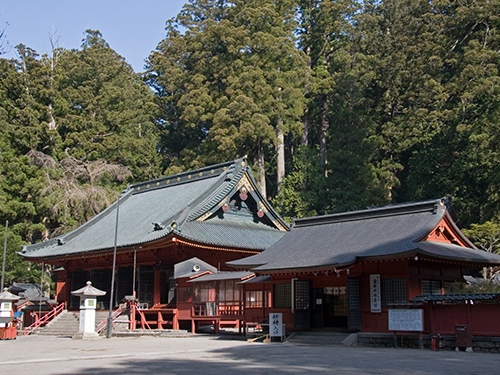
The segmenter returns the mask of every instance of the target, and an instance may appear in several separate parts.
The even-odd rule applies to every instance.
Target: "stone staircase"
[[[51,321],[44,327],[36,328],[35,333],[39,335],[44,335],[66,337],[71,337],[78,332],[79,328],[79,312],[70,312],[65,310]]]
[[[64,337],[73,337],[79,330],[79,312],[73,312],[65,310],[45,326],[36,329],[34,334]],[[114,330],[124,329],[128,328],[128,317],[124,314],[115,319]],[[96,326],[109,317],[107,311],[96,311],[96,315],[95,320]],[[106,333],[106,328],[101,333]]]
[[[332,346],[339,345],[352,346],[356,345],[357,337],[355,333],[344,332],[324,331],[309,331],[307,332],[296,332],[291,334],[286,340],[287,342],[295,344],[304,345]]]

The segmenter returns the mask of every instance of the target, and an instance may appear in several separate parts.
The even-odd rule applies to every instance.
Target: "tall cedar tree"
[[[175,19],[168,21],[167,36],[149,58],[148,81],[156,91],[162,113],[158,121],[163,132],[161,148],[168,171],[191,168],[210,163],[222,161],[246,154],[254,161],[258,181],[262,191],[266,191],[266,157],[277,158],[270,164],[277,165],[277,187],[281,185],[284,174],[284,152],[285,136],[289,134],[301,135],[302,129],[301,117],[304,107],[304,96],[303,92],[308,71],[305,55],[296,48],[294,35],[296,14],[293,2],[264,0],[252,1],[245,0],[231,1],[194,0],[189,2]]]

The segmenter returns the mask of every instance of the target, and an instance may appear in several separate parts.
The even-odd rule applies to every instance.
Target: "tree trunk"
[[[256,154],[254,160],[255,165],[257,169],[256,182],[257,180],[258,187],[265,198],[267,198],[266,187],[265,172],[264,153],[263,146],[261,140],[257,146]]]
[[[303,126],[304,126],[301,142],[301,144],[308,146],[309,130],[309,110],[310,109],[306,108],[303,118]]]
[[[277,193],[280,194],[283,181],[285,175],[285,155],[284,136],[283,129],[282,131],[283,125],[283,120],[279,119],[276,127],[277,135],[276,151],[277,153]]]
[[[320,132],[319,149],[319,153],[320,163],[324,169],[324,174],[326,178],[328,173],[327,170],[327,162],[328,164],[327,155],[327,135],[329,127],[327,112],[326,98],[322,98],[321,103],[321,127]]]

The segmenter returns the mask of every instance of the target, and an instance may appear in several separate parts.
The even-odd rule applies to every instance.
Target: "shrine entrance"
[[[346,286],[340,286],[338,287],[328,287],[324,288],[323,301],[323,326],[326,328],[348,328],[348,315],[347,290]]]

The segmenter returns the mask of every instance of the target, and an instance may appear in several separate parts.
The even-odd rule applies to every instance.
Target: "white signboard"
[[[391,331],[423,331],[423,309],[388,309],[389,329]]]
[[[282,313],[270,313],[269,316],[269,333],[271,337],[282,337],[284,334],[283,330],[283,326]]]
[[[371,312],[374,313],[380,313],[381,311],[381,299],[380,274],[371,274],[370,277],[370,300]]]

